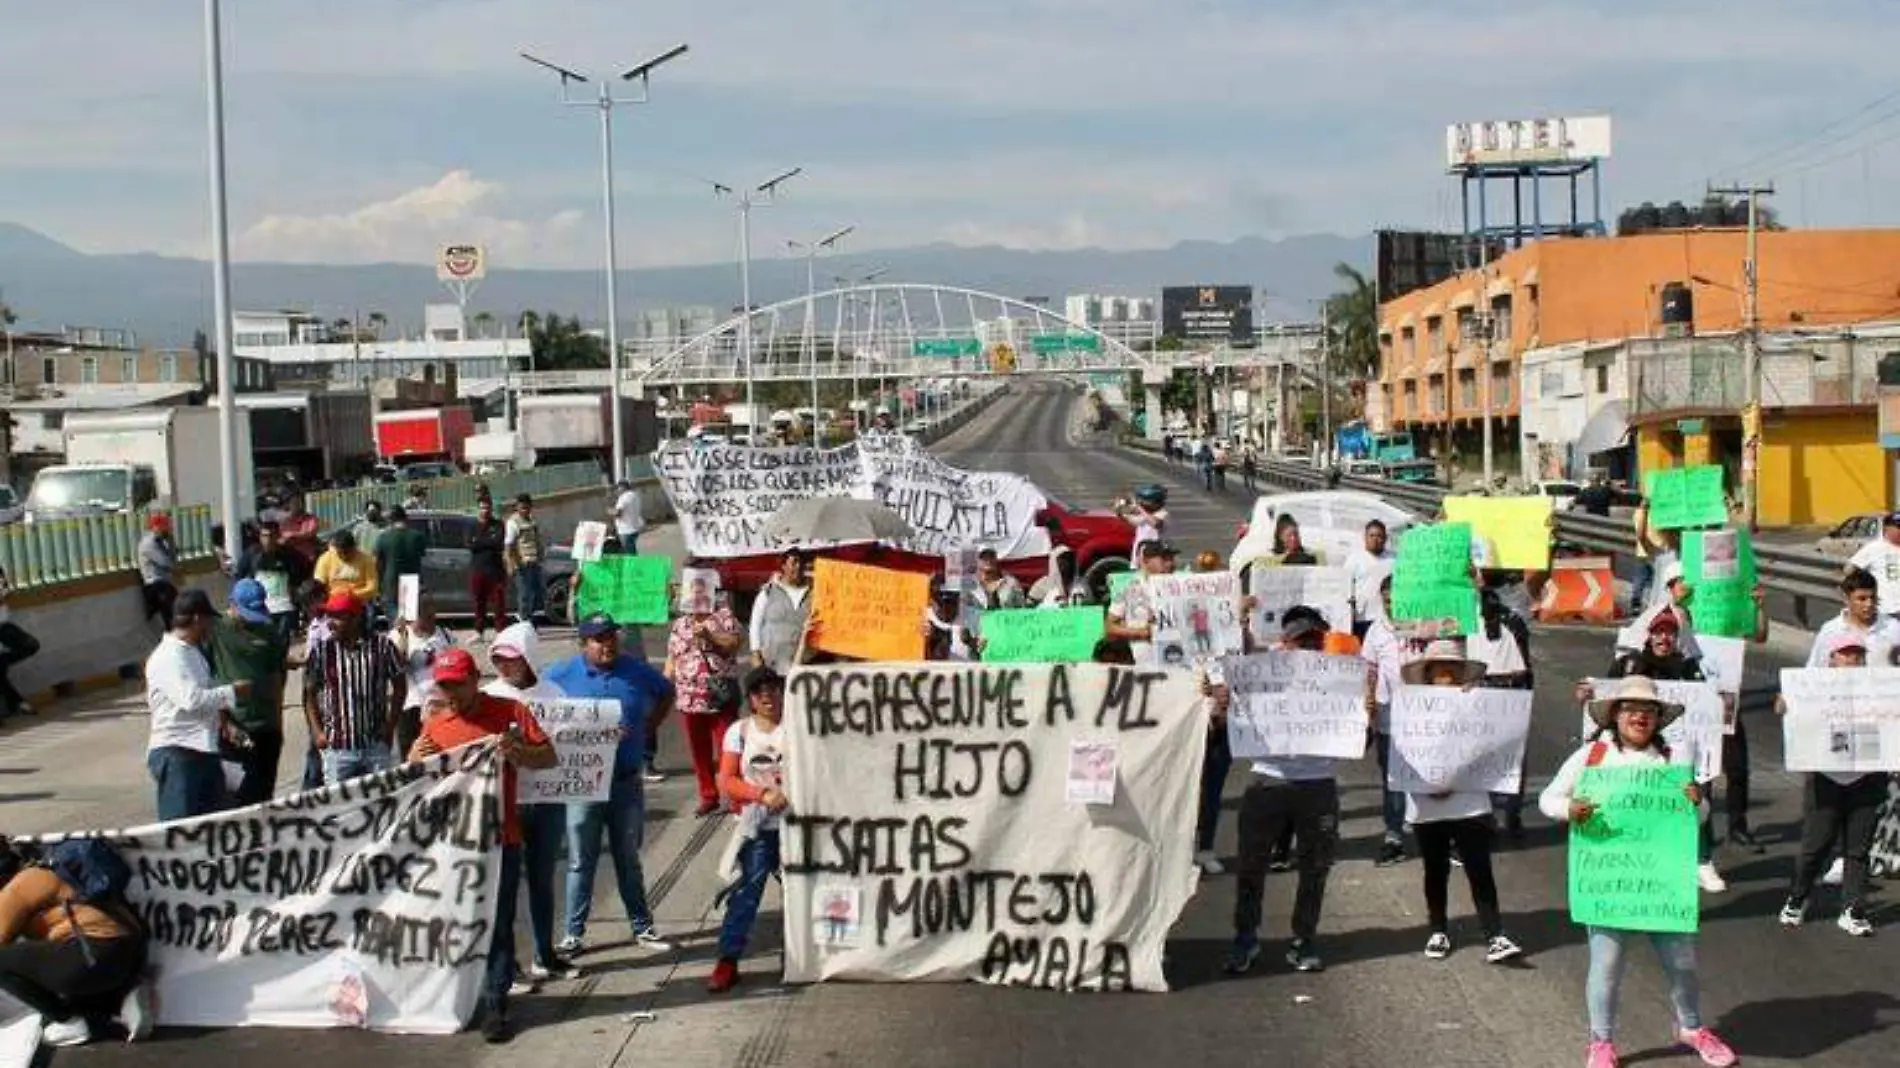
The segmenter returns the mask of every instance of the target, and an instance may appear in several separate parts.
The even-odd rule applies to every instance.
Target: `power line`
[[[1891,101],[1900,100],[1900,88],[1883,95],[1842,117],[1824,125],[1818,129],[1770,151],[1756,155],[1737,164],[1712,172],[1717,175],[1732,175],[1747,169],[1760,170],[1760,163],[1786,156],[1792,151],[1805,148],[1824,135]],[[1875,121],[1874,126],[1900,112],[1895,111]]]

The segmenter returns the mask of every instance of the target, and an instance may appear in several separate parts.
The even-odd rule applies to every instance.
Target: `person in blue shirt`
[[[638,945],[654,952],[671,949],[657,931],[647,899],[640,853],[643,842],[645,807],[643,772],[649,727],[663,721],[674,705],[673,685],[643,659],[621,652],[621,629],[610,616],[596,612],[578,625],[581,653],[551,666],[544,677],[569,698],[615,700],[620,708],[620,739],[615,759],[608,802],[569,803],[567,816],[569,866],[564,937],[555,949],[568,957],[582,950],[601,849],[601,834],[605,828],[621,900]]]

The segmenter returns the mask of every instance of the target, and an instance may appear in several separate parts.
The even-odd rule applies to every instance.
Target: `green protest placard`
[[[1651,528],[1661,530],[1724,525],[1729,519],[1724,492],[1724,471],[1719,465],[1701,465],[1648,472],[1645,483],[1645,495],[1648,505],[1648,523]]]
[[[1699,892],[1697,883],[1698,815],[1684,793],[1694,773],[1690,765],[1652,765],[1585,768],[1572,797],[1592,801],[1598,808],[1589,821],[1570,826],[1568,877],[1571,917],[1578,924],[1634,931],[1694,933],[1699,925]]]
[[[1409,528],[1401,537],[1393,578],[1395,591],[1400,585],[1471,585],[1472,527],[1467,523],[1439,523]]]
[[[1409,585],[1401,587],[1395,583],[1392,594],[1392,617],[1395,622],[1426,622],[1440,624],[1442,633],[1450,636],[1448,624],[1456,624],[1456,635],[1469,635],[1478,628],[1479,600],[1476,589],[1470,585]]]
[[[1689,605],[1697,634],[1751,639],[1756,632],[1757,610],[1752,596],[1758,577],[1748,530],[1738,528],[1715,531],[1687,531],[1682,538],[1683,577],[1692,590]]]
[[[621,625],[668,623],[669,587],[672,570],[672,558],[663,556],[611,555],[582,565],[576,609],[580,617],[604,612]]]
[[[1099,607],[1073,607],[1060,609],[995,610],[984,613],[981,620],[983,647],[981,659],[986,662],[1086,663],[1093,659],[1095,646],[1105,635],[1104,610]]]

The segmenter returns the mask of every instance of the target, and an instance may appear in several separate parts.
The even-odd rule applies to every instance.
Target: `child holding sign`
[[[1540,808],[1548,818],[1580,827],[1590,824],[1602,808],[1602,802],[1579,791],[1588,769],[1686,764],[1691,754],[1673,752],[1663,739],[1663,729],[1683,712],[1682,706],[1661,701],[1654,681],[1644,676],[1631,676],[1609,697],[1591,700],[1586,707],[1598,734],[1572,754],[1540,796]],[[1677,1021],[1676,1041],[1694,1050],[1708,1066],[1722,1068],[1737,1063],[1737,1056],[1713,1031],[1701,1024],[1695,934],[1647,931],[1666,976]],[[1587,928],[1590,960],[1585,996],[1592,1035],[1585,1068],[1617,1068],[1614,1040],[1617,998],[1621,982],[1625,949],[1638,930],[1592,925]],[[1691,804],[1701,806],[1701,790],[1690,780],[1683,789]]]

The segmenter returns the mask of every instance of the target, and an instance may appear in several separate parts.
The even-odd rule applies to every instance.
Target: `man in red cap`
[[[417,760],[491,737],[497,739],[497,751],[503,762],[502,863],[497,892],[493,936],[488,956],[483,998],[485,1013],[481,1031],[490,1043],[506,1042],[511,1036],[506,999],[516,971],[514,931],[517,898],[522,875],[522,829],[516,803],[516,767],[549,768],[556,762],[555,748],[527,708],[522,703],[480,691],[480,670],[468,650],[453,647],[438,655],[432,671],[436,690],[428,699],[422,732],[407,758]]]
[[[406,694],[406,666],[400,653],[386,636],[370,633],[364,623],[363,604],[348,592],[333,593],[323,608],[332,625],[332,639],[313,645],[303,673],[304,708],[314,746],[321,755],[326,786],[392,767],[391,748]]]
[[[177,560],[171,517],[162,512],[152,512],[147,521],[147,531],[137,546],[138,565],[147,617],[155,616],[167,627],[178,592],[174,576]]]

